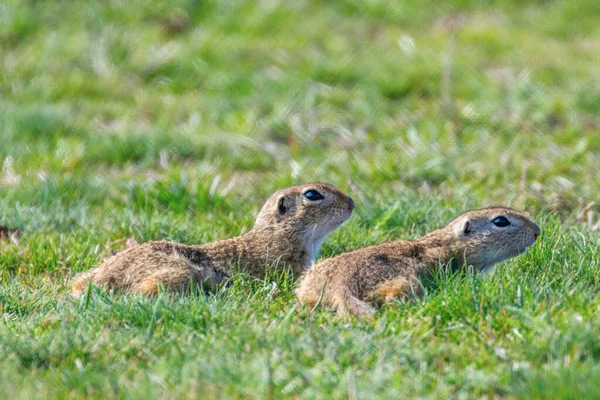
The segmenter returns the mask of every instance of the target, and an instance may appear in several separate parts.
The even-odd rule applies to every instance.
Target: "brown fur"
[[[160,241],[136,245],[106,259],[96,267],[75,277],[72,293],[79,295],[92,283],[134,292],[156,293],[160,285],[171,291],[181,291],[188,287],[191,282],[207,288],[214,288],[228,279],[237,267],[256,277],[263,278],[268,266],[280,270],[287,266],[296,277],[301,275],[312,263],[321,243],[330,232],[338,228],[351,215],[354,205],[352,199],[331,185],[324,183],[311,183],[280,190],[271,196],[260,211],[252,230],[241,236],[201,245],[185,245],[172,242]],[[316,190],[325,197],[315,202],[308,199],[303,195],[310,190]]]
[[[335,308],[342,315],[352,313],[358,316],[370,317],[375,311],[373,304],[388,304],[395,299],[404,300],[421,293],[419,279],[431,275],[439,266],[450,265],[455,268],[470,264],[477,271],[487,270],[497,263],[520,254],[535,242],[541,230],[527,215],[506,207],[493,207],[468,212],[455,219],[447,226],[412,241],[398,240],[364,248],[321,261],[312,267],[305,276],[296,292],[300,301],[311,308],[317,303]],[[502,228],[495,226],[492,222],[498,215],[510,219],[510,226]]]

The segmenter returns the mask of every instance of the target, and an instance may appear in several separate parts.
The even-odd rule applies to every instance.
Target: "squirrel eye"
[[[497,217],[491,222],[495,225],[499,227],[506,227],[510,225],[510,221],[505,217],[504,216],[501,216]]]
[[[309,200],[312,201],[316,201],[324,199],[324,197],[322,194],[315,190],[308,190],[308,191],[304,193],[304,197]]]

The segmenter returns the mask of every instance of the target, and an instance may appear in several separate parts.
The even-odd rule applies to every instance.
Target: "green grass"
[[[596,0],[535,2],[454,0],[445,2],[374,1],[254,1],[90,2],[7,0],[0,7],[0,225],[19,229],[17,241],[0,239],[0,393],[9,398],[153,397],[250,398],[279,397],[316,398],[598,398],[600,373],[600,204],[600,5]],[[263,200],[277,188],[315,180],[329,181],[354,197],[358,206],[352,219],[324,242],[321,258],[394,238],[413,238],[442,225],[467,209],[501,203],[529,211],[544,230],[538,243],[524,255],[499,265],[492,274],[440,276],[422,299],[381,309],[373,322],[339,320],[328,309],[310,313],[293,298],[294,283],[281,276],[262,282],[240,275],[228,289],[211,295],[192,293],[181,297],[163,294],[154,299],[94,290],[81,301],[68,296],[69,280],[132,237],[139,241],[166,239],[198,244],[247,232]]]

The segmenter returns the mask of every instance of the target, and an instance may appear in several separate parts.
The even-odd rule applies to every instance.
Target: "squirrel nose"
[[[540,225],[534,224],[534,238],[536,239],[540,236],[541,230],[539,226]]]
[[[353,211],[354,207],[355,209],[355,204],[352,198],[349,197],[348,200],[348,207],[349,211]]]

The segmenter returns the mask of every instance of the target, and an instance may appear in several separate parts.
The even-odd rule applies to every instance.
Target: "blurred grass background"
[[[600,3],[596,1],[330,1],[220,1],[121,2],[5,0],[0,7],[0,225],[20,229],[19,239],[0,241],[0,388],[19,397],[141,396],[261,397],[265,396],[338,397],[392,396],[473,397],[577,397],[598,395],[598,269],[600,166]],[[532,212],[545,228],[542,244],[485,279],[452,277],[422,301],[387,310],[372,324],[336,322],[326,310],[313,317],[289,314],[295,304],[290,282],[279,281],[283,293],[271,299],[271,284],[241,282],[218,296],[155,300],[97,293],[87,311],[63,293],[74,273],[89,268],[128,237],[202,243],[247,231],[264,199],[277,188],[315,180],[329,181],[353,196],[358,205],[354,217],[324,243],[322,257],[396,237],[414,237],[443,224],[466,209],[501,203]]]

